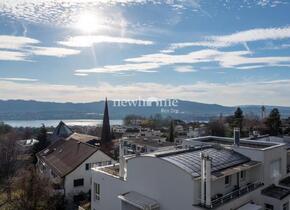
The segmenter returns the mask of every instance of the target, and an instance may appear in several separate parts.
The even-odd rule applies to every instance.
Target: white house
[[[59,192],[63,193],[67,199],[72,199],[81,192],[86,193],[90,191],[91,185],[91,167],[96,166],[101,166],[113,164],[114,160],[96,147],[89,144],[74,140],[73,138],[69,140],[60,140],[55,143],[51,145],[46,149],[42,151],[37,154],[38,160],[37,164],[40,171],[45,176],[49,177],[55,188]]]
[[[264,142],[257,142],[250,140],[240,140],[238,134],[235,139],[212,137],[206,137],[184,140],[183,149],[175,149],[136,156],[127,156],[119,159],[121,164],[92,169],[92,195],[91,200],[92,210],[158,210],[186,210],[211,209],[228,210],[232,209],[247,210],[254,209],[258,210],[265,209],[287,210],[289,206],[290,192],[290,180],[287,173],[287,156],[286,145],[282,143]],[[122,143],[120,153],[122,157]]]

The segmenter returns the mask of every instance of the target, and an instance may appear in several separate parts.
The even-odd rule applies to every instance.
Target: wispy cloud
[[[181,73],[192,71],[194,70],[192,65],[200,63],[209,64],[216,63],[220,67],[225,68],[250,69],[266,67],[290,67],[290,56],[278,57],[253,57],[252,52],[246,51],[225,51],[213,50],[209,49],[205,50],[194,51],[187,54],[181,54],[177,55],[169,54],[164,54],[160,53],[143,55],[138,57],[125,59],[125,63],[120,65],[110,65],[102,67],[87,69],[80,69],[75,71],[78,73],[112,73],[128,71],[147,72],[151,72],[158,71],[159,68],[165,66],[173,66],[179,65],[184,66],[174,70]],[[184,64],[192,64],[190,66]]]
[[[190,9],[199,7],[199,0],[156,0],[5,0],[0,2],[0,11],[7,16],[14,18],[21,19],[25,19],[26,21],[40,23],[47,23],[60,24],[65,25],[72,22],[80,12],[89,10],[97,11],[105,7],[124,6],[138,5],[151,4],[155,5],[160,4],[170,6],[175,10],[190,8]]]
[[[29,55],[26,53],[25,52],[11,51],[0,50],[0,60],[5,61],[23,61],[27,60]]]
[[[76,55],[80,53],[80,51],[78,50],[66,48],[48,47],[34,47],[32,48],[31,48],[30,52],[35,55],[42,56],[47,56],[60,57],[64,57],[72,55]]]
[[[46,101],[55,101],[64,102],[69,101],[76,102],[95,101],[105,98],[106,96],[110,99],[135,99],[139,97],[144,98],[149,98],[154,97],[163,99],[166,98],[172,98],[172,96],[176,96],[180,99],[210,103],[214,102],[219,104],[228,105],[262,104],[290,106],[289,96],[290,80],[273,80],[271,81],[261,81],[234,83],[225,84],[200,82],[193,84],[175,85],[151,83],[138,83],[127,85],[111,85],[107,83],[103,83],[96,86],[57,85],[37,82],[28,84],[24,83],[8,81],[0,81],[1,90],[0,94],[0,98],[5,99],[30,99]],[[99,93],[97,98],[95,93]]]
[[[0,80],[10,81],[25,82],[35,82],[39,80],[37,79],[28,78],[16,77],[11,77],[3,78],[4,77],[0,78]]]
[[[28,45],[37,44],[41,43],[38,40],[34,39],[28,37],[16,36],[0,35],[0,49],[6,49],[17,50],[25,47]]]
[[[65,41],[59,41],[58,43],[65,46],[72,47],[89,47],[95,44],[102,43],[111,43],[124,44],[143,45],[150,45],[154,44],[154,42],[146,40],[142,40],[130,38],[123,37],[103,36],[74,36],[76,37],[71,37],[69,38]]]
[[[184,65],[180,66],[175,67],[174,71],[175,70],[177,72],[182,73],[197,72],[197,70],[195,69],[192,68],[194,67],[187,65]]]
[[[138,64],[138,63],[136,64],[132,64],[114,65],[109,65],[102,67],[98,68],[84,69],[79,69],[74,72],[79,73],[114,73],[128,71],[148,72],[156,72],[152,69],[156,69],[160,67],[160,65],[156,63],[144,63]]]
[[[84,77],[89,75],[85,73],[84,73],[74,73],[75,77],[76,76]]]
[[[199,46],[203,47],[218,48],[229,47],[238,44],[244,44],[248,42],[261,41],[270,40],[274,40],[289,39],[290,37],[290,28],[288,25],[287,27],[275,28],[259,28],[248,30],[242,31],[228,35],[216,36],[211,36],[205,37],[205,41],[193,42],[188,42],[174,43],[170,45],[169,49],[166,50],[170,52],[180,48]]]
[[[28,61],[34,56],[43,56],[64,57],[78,54],[81,52],[78,50],[66,48],[51,47],[47,47],[41,46],[41,42],[38,40],[32,38],[20,36],[14,36],[2,35],[4,36],[0,36],[0,60],[13,61]]]

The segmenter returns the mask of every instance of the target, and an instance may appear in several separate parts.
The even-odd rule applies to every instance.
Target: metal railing
[[[239,189],[233,190],[233,191],[222,196],[218,198],[212,199],[211,204],[210,206],[200,205],[201,206],[207,209],[212,209],[224,204],[232,200],[240,197],[250,192],[251,192],[264,185],[262,182],[256,182],[254,183],[250,183],[245,186],[240,187]]]

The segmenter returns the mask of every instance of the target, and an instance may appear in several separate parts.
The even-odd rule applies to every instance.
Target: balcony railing
[[[213,203],[209,206],[201,205],[199,205],[207,209],[213,209],[224,204],[225,203],[230,202],[230,201],[240,197],[250,192],[251,192],[264,185],[262,182],[257,182],[253,183],[250,183],[245,186],[243,186],[238,189],[234,190],[231,192],[221,196],[222,197],[212,199],[211,203]]]

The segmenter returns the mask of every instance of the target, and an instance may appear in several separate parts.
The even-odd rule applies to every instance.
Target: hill
[[[36,101],[14,100],[0,100],[0,120],[36,120],[59,119],[101,119],[104,106],[104,101],[85,103],[67,103],[45,102]],[[169,115],[175,118],[186,120],[208,120],[209,118],[219,116],[220,114],[229,115],[233,113],[236,107],[224,106],[216,104],[208,104],[182,100],[178,100],[177,107],[160,107],[155,104],[151,106],[128,106],[116,106],[113,101],[109,101],[110,119],[123,119],[126,115],[133,114],[140,115],[148,117],[159,113],[163,115]],[[247,106],[241,106],[245,114],[252,114],[260,116],[261,105],[251,105]],[[290,107],[278,107],[283,117],[286,117],[290,116]],[[275,107],[271,106],[266,106],[266,111],[268,112]]]

